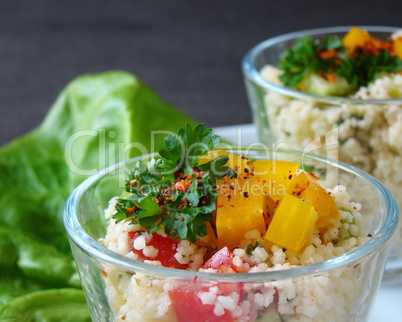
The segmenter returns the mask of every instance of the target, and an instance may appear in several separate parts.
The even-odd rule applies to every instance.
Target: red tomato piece
[[[138,250],[134,248],[133,244],[135,239],[140,236],[140,233],[136,231],[130,231],[128,232],[129,240],[128,239],[129,246],[129,250],[138,256],[138,260],[143,261],[146,259],[147,259],[144,255],[142,251],[143,250]]]
[[[233,264],[233,260],[234,254],[226,247],[224,247],[216,253],[207,261],[206,261],[202,267],[203,269],[212,268],[216,270],[221,273],[237,273],[241,272],[238,267]],[[232,292],[237,292],[239,295],[239,302],[241,302],[244,295],[244,291],[241,283],[220,283],[218,286],[223,296],[227,296]]]
[[[175,255],[178,244],[176,241],[169,237],[164,237],[156,233],[152,234],[152,238],[150,242],[147,243],[147,246],[152,246],[158,250],[158,255],[153,258],[148,257],[144,255],[142,250],[138,250],[134,248],[133,244],[135,239],[139,237],[141,233],[134,231],[128,232],[129,238],[129,250],[138,255],[138,260],[144,261],[145,260],[157,260],[161,262],[162,266],[174,268],[179,269],[187,269],[189,265],[179,263],[174,256]]]
[[[174,308],[178,322],[220,322],[225,321],[230,322],[234,320],[228,310],[224,310],[224,314],[220,316],[214,315],[214,305],[203,304],[197,293],[202,290],[200,287],[192,287],[191,286],[184,288],[177,288],[173,289],[168,292]]]
[[[207,261],[206,261],[202,267],[204,269],[211,268],[215,269],[219,272],[226,273],[233,273],[237,272],[237,268],[233,263],[233,258],[234,256],[232,252],[225,246],[216,253]]]

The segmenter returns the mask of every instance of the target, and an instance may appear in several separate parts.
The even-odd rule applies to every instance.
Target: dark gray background
[[[291,31],[339,25],[372,25],[401,26],[402,0],[373,1],[369,0],[313,1],[309,0],[245,1],[236,0],[220,1],[195,0],[181,1],[155,0],[139,1],[109,0],[93,1],[9,0],[0,3],[0,145],[38,126],[61,90],[70,80],[81,74],[119,69],[134,73],[170,103],[210,126],[219,126],[250,123],[251,119],[240,68],[242,58],[249,48],[267,38]]]

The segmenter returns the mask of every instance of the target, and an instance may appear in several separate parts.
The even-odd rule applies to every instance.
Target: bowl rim
[[[402,98],[392,99],[363,99],[346,97],[330,96],[311,94],[299,91],[283,86],[276,84],[265,79],[256,68],[254,63],[257,56],[263,51],[268,48],[283,42],[299,38],[306,35],[317,36],[326,34],[341,33],[345,33],[355,26],[336,26],[334,27],[328,27],[302,30],[283,34],[266,39],[252,47],[244,56],[241,63],[241,66],[243,74],[246,78],[260,86],[266,90],[271,90],[289,96],[303,99],[318,100],[324,102],[328,102],[342,104],[397,104],[402,103]],[[392,33],[402,29],[401,27],[362,25],[356,25],[358,28],[366,30],[369,32]]]
[[[309,265],[274,271],[250,273],[218,273],[181,270],[148,264],[119,254],[105,247],[88,235],[78,221],[76,213],[79,203],[85,191],[93,185],[100,179],[119,169],[144,158],[153,157],[156,153],[136,157],[113,165],[84,180],[71,194],[65,204],[63,216],[64,225],[71,243],[73,242],[85,252],[101,261],[118,266],[127,270],[160,277],[202,281],[203,280],[233,282],[267,282],[320,274],[343,267],[358,264],[367,256],[380,251],[392,242],[399,218],[398,213],[398,207],[395,199],[384,185],[372,176],[357,168],[339,161],[326,158],[310,153],[303,153],[303,158],[307,157],[314,161],[325,162],[340,169],[353,174],[369,182],[375,189],[384,202],[386,214],[385,220],[379,230],[367,241],[363,244],[341,255],[328,260]],[[299,151],[287,149],[275,149],[276,152],[300,155]],[[266,148],[253,147],[252,150],[258,151]],[[233,150],[242,150],[246,147],[237,147]]]

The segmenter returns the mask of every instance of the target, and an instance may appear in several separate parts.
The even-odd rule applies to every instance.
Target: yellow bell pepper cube
[[[270,198],[266,198],[269,218],[272,218],[275,208],[286,193],[299,167],[299,164],[295,162],[276,160],[256,160],[250,166],[252,175],[260,181],[263,189],[264,194],[270,196]]]
[[[318,214],[318,219],[316,225],[321,233],[326,231],[331,225],[333,221],[339,219],[339,210],[334,200],[317,181],[313,176],[301,170],[293,179],[288,189],[288,193],[311,204]]]
[[[263,207],[265,203],[263,194],[261,190],[261,186],[254,180],[250,179],[234,178],[217,180],[218,196],[217,201],[216,224],[216,228],[219,248],[226,246],[230,249],[238,247],[245,234],[250,230],[257,229],[264,235],[266,228]]]
[[[278,206],[276,210],[273,218],[264,237],[267,241],[298,253],[302,252],[308,244],[313,234],[318,216],[312,205],[297,198],[289,194],[286,194]]]
[[[355,49],[357,47],[363,47],[368,40],[369,42],[371,37],[370,35],[367,31],[359,29],[359,28],[355,26],[351,28],[351,29],[343,38],[343,45],[347,48],[349,53],[352,53]]]
[[[395,39],[393,43],[393,48],[396,55],[401,59],[402,59],[402,37],[399,37]]]
[[[250,160],[242,155],[233,154],[227,151],[223,150],[211,150],[206,154],[200,157],[199,164],[201,165],[206,163],[220,156],[225,155],[229,156],[228,162],[224,165],[233,169],[237,173],[238,177],[244,178],[245,177],[249,177],[250,169]]]
[[[264,192],[268,193],[272,196],[284,196],[289,186],[299,167],[299,164],[295,162],[275,160],[256,160],[251,165],[252,175],[256,178],[260,179],[263,184]]]

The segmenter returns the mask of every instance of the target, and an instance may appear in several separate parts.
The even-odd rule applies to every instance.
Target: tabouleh
[[[362,227],[361,205],[352,201],[345,187],[340,185],[325,190],[316,176],[301,169],[298,163],[287,161],[253,160],[221,150],[212,150],[220,140],[201,124],[194,128],[180,129],[177,136],[171,135],[165,139],[166,149],[159,152],[160,156],[144,162],[138,162],[128,178],[125,192],[120,196],[113,198],[105,212],[108,223],[106,236],[99,241],[106,247],[122,255],[154,265],[190,271],[238,274],[286,270],[327,260],[345,253],[367,241],[371,237]],[[343,268],[326,273],[282,280],[250,283],[226,283],[222,281],[163,279],[143,273],[128,272],[105,263],[102,269],[108,299],[117,321],[335,321],[349,320],[354,313],[350,311],[356,300],[365,297],[358,294],[360,282],[360,265]]]
[[[299,40],[294,46],[286,49],[277,66],[267,65],[260,70],[262,77],[275,84],[282,85],[304,92],[321,96],[307,96],[299,97],[292,94],[287,95],[273,90],[266,90],[265,103],[270,133],[276,142],[285,143],[287,147],[326,155],[328,147],[337,150],[340,160],[356,166],[373,175],[385,185],[396,198],[400,209],[402,209],[402,198],[398,198],[402,187],[402,175],[400,168],[402,161],[402,31],[393,33],[388,40],[380,40],[373,37],[366,31],[353,27],[342,40],[334,36],[323,40],[322,44],[308,36]],[[302,67],[296,68],[297,51],[309,52],[313,56]],[[393,248],[402,254],[402,223],[397,232]],[[367,100],[389,100],[385,102],[367,102]],[[349,100],[338,99],[334,96],[353,99]]]

